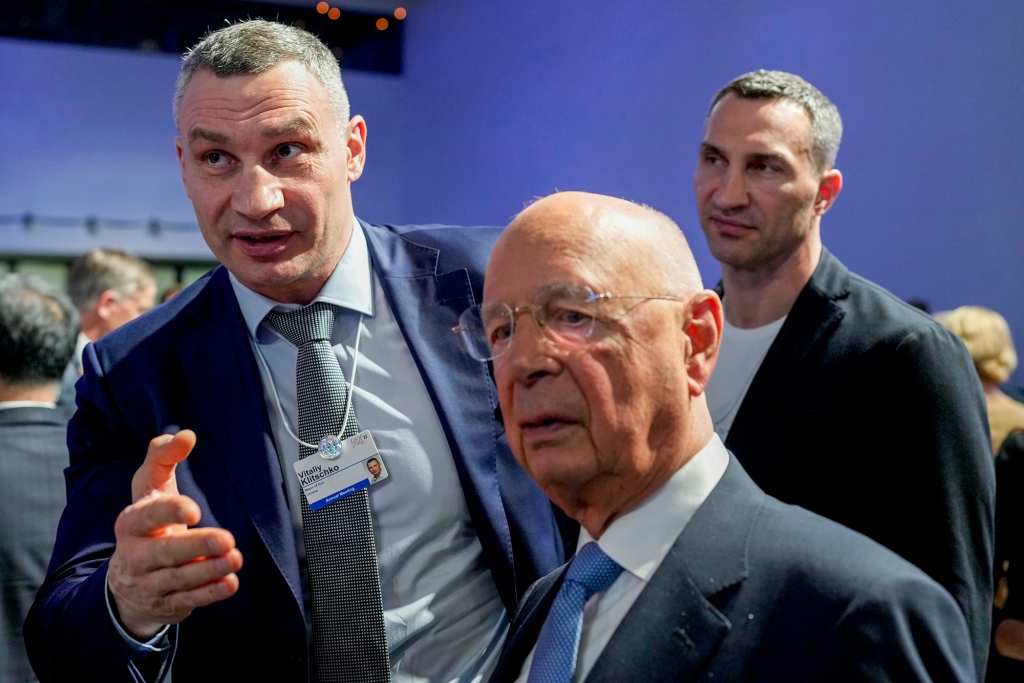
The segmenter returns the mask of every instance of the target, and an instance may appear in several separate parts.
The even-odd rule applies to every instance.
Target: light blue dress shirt
[[[395,683],[486,681],[496,663],[509,621],[475,533],[447,439],[422,378],[373,270],[364,234],[356,222],[348,248],[316,300],[339,306],[332,344],[346,378],[351,379],[355,338],[361,314],[363,328],[352,404],[361,429],[370,430],[390,477],[371,487],[369,495],[377,549],[386,629]],[[279,304],[248,289],[232,275],[230,279],[249,332],[254,353],[260,352],[270,370],[285,419],[298,434],[296,378],[297,348],[261,321],[271,310],[288,311],[301,307],[296,304]],[[301,567],[305,567],[302,543],[301,492],[293,467],[299,456],[299,445],[284,429],[263,364],[259,362],[263,391],[286,486]]]
[[[447,439],[418,369],[371,266],[365,237],[357,221],[348,248],[316,300],[339,306],[331,343],[347,379],[351,380],[354,345],[361,314],[363,327],[352,405],[361,429],[370,431],[390,476],[369,490],[393,683],[479,683],[488,679],[496,663],[509,621],[472,523]],[[247,288],[231,274],[230,280],[248,330],[252,352],[262,354],[267,368],[257,359],[263,392],[286,487],[302,574],[307,620],[310,611],[302,535],[301,490],[292,464],[299,459],[299,445],[286,431],[273,394],[275,386],[284,418],[298,434],[296,375],[297,348],[262,321],[271,310],[290,311],[301,307],[296,304],[280,304]],[[167,651],[166,630],[145,645],[132,640],[114,620],[118,630],[138,654]],[[265,374],[268,367],[274,383]]]

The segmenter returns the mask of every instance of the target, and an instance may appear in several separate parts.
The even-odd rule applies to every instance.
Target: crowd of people
[[[560,192],[530,204],[505,228],[373,225],[356,218],[349,189],[366,165],[366,121],[351,112],[335,57],[317,38],[297,28],[253,19],[215,30],[185,55],[173,100],[181,174],[205,240],[222,265],[154,308],[156,279],[144,261],[114,249],[91,251],[72,266],[66,294],[36,278],[12,273],[0,279],[0,535],[4,592],[0,679],[15,681],[271,681],[522,683],[589,681],[1018,681],[1024,661],[1024,607],[1018,495],[1024,484],[1024,407],[1006,384],[1017,362],[1007,322],[995,312],[970,306],[931,316],[850,271],[823,245],[820,224],[844,187],[836,162],[843,126],[836,105],[799,75],[761,70],[734,78],[711,99],[692,186],[704,235],[722,278],[708,289],[679,226],[651,207],[586,192]]]

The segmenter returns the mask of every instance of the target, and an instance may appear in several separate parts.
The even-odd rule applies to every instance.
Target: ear
[[[347,178],[349,183],[357,181],[363,172],[366,155],[366,142],[367,130],[365,120],[358,115],[351,118],[347,127],[348,133],[347,144],[349,152],[349,157],[347,167]]]
[[[113,313],[112,307],[119,302],[119,296],[112,290],[105,290],[98,298],[95,308],[96,312],[100,319],[106,321],[110,319]]]
[[[709,381],[716,362],[721,340],[723,327],[723,308],[721,300],[714,291],[705,290],[692,297],[687,305],[687,312],[684,332],[689,341],[689,352],[685,361],[690,395],[695,397],[701,394]]]
[[[175,147],[182,181],[186,195],[191,199],[188,186],[185,175],[185,165],[183,143],[180,136],[175,139]]]
[[[820,182],[817,196],[815,202],[815,209],[816,215],[823,215],[828,211],[834,202],[841,190],[843,185],[843,179],[840,171],[833,168],[823,174]]]

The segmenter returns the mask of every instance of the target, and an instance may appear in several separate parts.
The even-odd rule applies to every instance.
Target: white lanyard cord
[[[276,408],[286,431],[295,441],[302,445],[315,450],[319,448],[319,444],[310,444],[302,440],[293,432],[283,411],[274,381],[268,365],[263,355],[258,340],[254,339],[257,355],[260,360],[269,381]],[[357,335],[354,350],[353,364],[348,394],[342,427],[342,432],[338,434],[337,438],[341,439],[352,405],[352,400],[355,384],[355,378],[358,365],[359,351],[363,322],[363,314],[361,314],[357,328]]]

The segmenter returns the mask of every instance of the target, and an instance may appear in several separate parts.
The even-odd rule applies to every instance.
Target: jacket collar
[[[823,246],[821,258],[809,282],[804,286],[750,385],[727,437],[726,445],[729,449],[742,454],[756,449],[760,426],[773,418],[774,412],[787,402],[779,398],[786,395],[796,376],[796,371],[811,350],[826,338],[846,314],[836,303],[849,295],[850,271]]]
[[[663,562],[617,629],[586,679],[587,683],[609,683],[622,680],[627,673],[631,683],[654,683],[664,680],[669,671],[677,681],[691,680],[699,673],[732,627],[730,620],[714,605],[712,599],[719,593],[744,581],[748,576],[747,550],[752,529],[767,498],[749,477],[734,457],[730,455],[730,463],[718,484],[680,535]]]
[[[22,426],[31,425],[66,426],[67,420],[64,413],[55,408],[36,406],[23,406],[21,407],[10,407],[0,410],[0,426]]]
[[[360,221],[366,236],[372,264],[409,349],[420,371],[449,443],[470,514],[483,548],[485,557],[507,610],[513,612],[518,601],[512,561],[512,537],[499,485],[498,466],[499,435],[495,426],[497,395],[486,364],[474,360],[464,353],[452,328],[457,325],[459,315],[476,302],[468,269],[438,273],[441,253],[438,249],[414,243],[390,227],[373,225]]]

